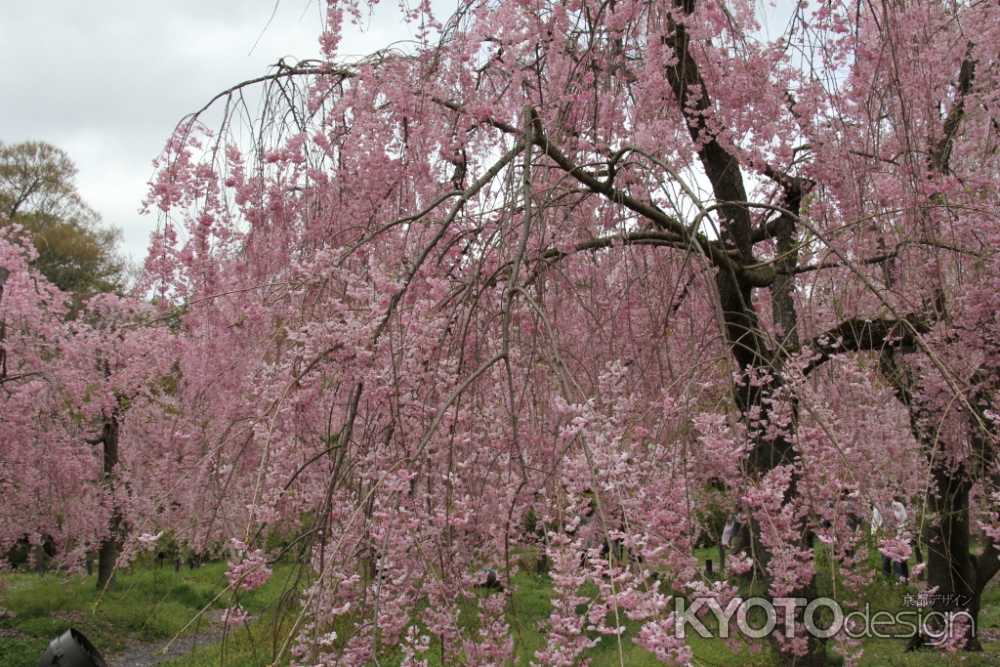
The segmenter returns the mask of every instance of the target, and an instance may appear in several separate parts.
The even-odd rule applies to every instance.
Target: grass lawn
[[[216,598],[227,586],[224,563],[211,563],[193,570],[185,568],[176,573],[172,567],[139,567],[118,574],[116,587],[102,594],[96,592],[95,577],[67,577],[61,574],[7,573],[0,575],[4,584],[0,589],[0,607],[14,612],[14,617],[0,620],[0,667],[35,667],[49,641],[72,626],[83,632],[106,658],[136,644],[151,642],[164,643],[181,631],[208,605],[210,611],[186,628],[183,634],[202,633],[217,627],[218,610],[229,605],[229,594]],[[240,603],[247,612],[260,619],[274,606],[293,568],[289,566],[278,566],[270,582],[259,590],[241,594]]]
[[[1000,598],[1000,587],[995,583],[990,587],[980,624],[991,629],[995,640],[985,643],[986,651],[980,655],[967,653],[947,656],[935,651],[906,652],[903,640],[875,640],[864,642],[865,654],[861,662],[864,667],[913,667],[962,666],[983,667],[1000,665]],[[527,667],[534,650],[543,645],[543,637],[536,627],[548,614],[551,586],[546,578],[522,573],[515,576],[515,607],[517,618],[514,624],[517,665]],[[693,649],[696,665],[716,666],[765,667],[776,664],[773,654],[767,646],[756,652],[745,649],[734,652],[721,640],[703,638],[689,632],[689,643]],[[605,637],[586,654],[592,667],[617,667],[623,662],[626,667],[652,667],[662,665],[651,653],[631,643],[628,638],[637,628],[637,624],[627,624],[629,631],[622,643],[621,660],[616,639]],[[891,608],[899,608],[906,588],[879,581],[872,592],[879,599],[898,601]],[[434,653],[432,644],[431,665],[442,665],[438,653]]]
[[[0,667],[34,667],[48,642],[71,625],[85,633],[106,657],[138,643],[156,642],[160,645],[180,631],[206,604],[218,610],[230,604],[228,594],[212,602],[225,586],[224,563],[212,563],[195,570],[147,567],[120,574],[116,588],[100,596],[94,589],[94,578],[12,573],[1,575],[6,585],[0,593],[0,606],[16,613],[16,617],[0,620]],[[165,664],[171,667],[263,667],[270,664],[277,648],[284,639],[296,616],[282,600],[282,592],[294,588],[295,567],[288,565],[276,567],[274,576],[263,589],[241,595],[240,603],[254,618],[249,624],[234,629],[222,639]],[[1000,663],[1000,586],[995,581],[987,591],[979,624],[987,637],[985,653],[945,656],[931,650],[905,654],[903,640],[866,640],[862,666],[930,667],[940,665],[986,666]],[[534,652],[545,642],[538,624],[548,616],[551,585],[547,577],[521,572],[514,577],[514,615],[510,621],[515,640],[518,665],[529,665]],[[735,653],[721,640],[705,639],[689,634],[697,665],[764,667],[775,663],[768,647],[754,653],[743,647]],[[594,667],[628,666],[643,667],[659,665],[652,655],[628,641],[638,626],[630,624],[620,650],[616,639],[605,637],[587,655]],[[866,593],[874,608],[901,609],[904,595],[910,588],[877,579]],[[185,631],[199,633],[219,627],[204,617]],[[432,642],[429,664],[442,667],[438,646]],[[389,653],[379,664],[398,665],[401,656]],[[462,615],[471,631],[471,614]],[[700,557],[711,557],[714,550],[706,550]],[[467,611],[474,608],[473,600],[468,602]]]

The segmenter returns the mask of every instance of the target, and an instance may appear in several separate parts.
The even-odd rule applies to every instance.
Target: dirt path
[[[189,653],[198,647],[216,643],[222,640],[225,630],[219,625],[203,632],[184,636],[179,638],[172,643],[168,651],[164,653],[163,649],[167,644],[167,640],[163,640],[134,645],[121,653],[105,657],[110,667],[149,667],[169,661]]]

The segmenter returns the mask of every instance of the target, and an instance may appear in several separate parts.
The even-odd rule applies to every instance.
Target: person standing
[[[905,531],[908,515],[901,496],[896,495],[890,504],[890,508],[893,514],[897,538],[901,541],[908,542]],[[882,553],[882,571],[885,576],[902,579],[908,581],[909,573],[908,560],[896,560]],[[871,525],[871,532],[873,536],[877,534],[883,526],[884,521],[877,507],[873,507]]]

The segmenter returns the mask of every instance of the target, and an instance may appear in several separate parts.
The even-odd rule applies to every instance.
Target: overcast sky
[[[152,173],[151,160],[157,156],[178,120],[233,84],[259,75],[280,58],[310,59],[319,55],[318,41],[325,4],[324,0],[280,0],[275,10],[275,0],[32,0],[3,3],[0,31],[0,141],[44,140],[66,150],[79,167],[78,187],[84,198],[108,222],[124,231],[124,249],[134,260],[142,261],[150,231],[156,226],[155,216],[141,216],[138,211]],[[396,3],[390,2],[371,19],[364,33],[353,28],[344,35],[343,54],[364,54],[410,35],[396,20]]]
[[[87,202],[109,223],[124,230],[124,250],[135,262],[143,260],[150,231],[156,226],[155,216],[141,216],[138,211],[152,173],[151,160],[157,156],[179,119],[231,85],[259,75],[280,58],[308,59],[319,56],[318,36],[323,26],[325,0],[29,0],[4,3],[0,24],[0,141],[44,140],[66,150],[79,167],[78,188]],[[398,22],[398,3],[385,0],[363,29],[347,26],[340,55],[362,55],[413,35]],[[781,0],[782,8],[766,22],[783,27],[793,3]],[[432,0],[440,19],[446,17],[455,0]]]

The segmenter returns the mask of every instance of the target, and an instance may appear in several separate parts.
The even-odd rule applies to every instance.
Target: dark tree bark
[[[113,506],[108,535],[101,543],[98,554],[98,566],[97,587],[99,591],[113,584],[116,563],[119,556],[124,536],[124,524],[120,509],[114,499],[115,485],[114,475],[119,458],[119,427],[117,410],[110,416],[105,419],[100,440],[103,447],[103,483],[112,500]]]
[[[981,650],[978,632],[982,592],[1000,568],[1000,554],[991,542],[987,543],[982,554],[977,557],[972,551],[972,535],[970,517],[970,492],[975,481],[967,464],[948,462],[940,450],[936,432],[928,432],[924,424],[934,424],[938,422],[915,397],[919,390],[919,382],[898,359],[895,352],[888,350],[881,355],[880,369],[892,385],[898,398],[907,408],[913,433],[931,463],[931,486],[927,495],[929,514],[925,522],[922,536],[927,548],[926,558],[928,587],[937,588],[933,610],[944,613],[967,614],[972,622],[967,628],[964,649],[976,651]],[[976,455],[988,469],[997,455],[996,434],[978,414],[969,414],[970,439]],[[970,405],[977,406],[985,399],[981,388],[970,399]],[[925,637],[917,636],[911,642],[912,649],[925,643]]]
[[[997,455],[997,433],[981,412],[997,389],[996,382],[980,369],[972,379],[973,391],[966,397],[970,444],[980,463],[947,464],[934,455],[932,434],[921,434],[917,422],[923,408],[916,402],[912,391],[897,392],[909,409],[914,432],[922,443],[932,462],[932,487],[928,495],[928,504],[934,514],[926,526],[928,586],[937,588],[941,600],[934,605],[936,611],[967,614],[973,619],[965,638],[965,650],[981,650],[978,628],[982,592],[1000,567],[995,546],[990,541],[979,558],[972,553],[969,495],[974,482],[973,467],[989,470]],[[973,44],[969,43],[959,72],[957,97],[943,124],[941,138],[928,157],[930,170],[946,176],[950,171],[949,163],[952,145],[964,115],[966,95],[971,91],[975,75],[975,62],[970,58]],[[941,285],[934,295],[933,306],[936,317],[947,319],[946,299]],[[896,373],[897,381],[906,381],[902,374]]]
[[[968,437],[978,463],[956,463],[942,460],[937,433],[929,432],[924,424],[940,423],[944,415],[929,414],[929,408],[919,401],[920,381],[899,354],[907,347],[887,348],[880,355],[880,371],[893,387],[897,397],[908,410],[912,433],[922,447],[931,465],[931,485],[927,499],[931,515],[925,524],[923,537],[927,545],[927,578],[929,587],[937,587],[935,611],[967,614],[972,620],[964,642],[966,650],[982,650],[977,634],[982,591],[1000,567],[996,547],[988,542],[982,555],[977,557],[972,553],[969,494],[975,480],[971,465],[988,471],[997,454],[998,435],[981,412],[997,389],[997,381],[978,371],[972,379],[973,391],[964,398],[969,427]],[[971,90],[976,73],[969,44],[959,72],[957,97],[943,124],[941,138],[928,155],[928,170],[944,175],[948,174],[952,143],[964,116],[965,98]],[[928,317],[911,319],[909,329],[925,334],[933,321],[948,321],[947,302],[942,284],[934,290]],[[889,284],[895,279],[890,262],[884,267]],[[917,646],[924,640],[916,636],[910,646]],[[896,333],[907,335],[905,330]]]
[[[685,117],[701,163],[712,186],[715,199],[720,202],[720,235],[725,251],[737,258],[730,264],[717,265],[716,282],[727,343],[742,380],[734,386],[734,400],[748,426],[752,442],[747,464],[751,477],[759,479],[779,466],[793,465],[796,455],[790,433],[768,438],[751,423],[751,414],[765,424],[771,411],[772,399],[779,398],[783,385],[780,364],[782,353],[772,350],[762,329],[753,299],[753,287],[761,286],[740,268],[753,265],[753,227],[740,162],[720,144],[707,126],[705,116],[711,108],[708,90],[690,50],[690,39],[683,24],[675,22],[669,42],[677,59],[676,65],[668,68],[666,74],[679,107]],[[769,284],[775,297],[776,319],[782,327],[785,346],[797,336],[796,315],[792,299],[794,275],[790,272],[780,282]],[[783,664],[816,667],[827,664],[825,642],[809,635],[806,654],[801,656],[778,652]],[[767,581],[767,566],[771,556],[761,541],[759,528],[751,522],[749,532],[756,573]],[[793,217],[782,216],[778,239],[778,247],[789,253],[794,244],[795,227]],[[802,181],[788,178],[782,185],[786,198],[797,214],[802,194]],[[792,595],[811,599],[817,596],[814,576]],[[674,0],[674,7],[689,15],[694,9],[693,0]],[[788,503],[797,493],[797,481],[794,475],[784,499]],[[804,529],[801,540],[808,547],[812,535]],[[784,257],[781,266],[794,265],[795,257]],[[751,378],[766,378],[763,383],[751,382]]]
[[[836,355],[856,351],[888,353],[893,360],[898,352],[920,351],[920,337],[945,316],[943,295],[935,294],[928,310],[890,318],[851,318],[800,346],[794,300],[796,274],[826,267],[820,266],[798,267],[796,253],[798,213],[811,182],[765,165],[764,174],[780,186],[785,197],[779,217],[753,227],[740,161],[719,142],[705,120],[713,112],[710,95],[691,51],[690,38],[682,21],[671,22],[671,32],[663,41],[677,58],[665,73],[713,190],[719,222],[719,239],[711,239],[612,184],[612,168],[604,181],[570,160],[546,134],[536,115],[533,142],[556,164],[592,192],[602,195],[648,220],[660,232],[647,238],[631,237],[622,241],[698,249],[716,269],[715,280],[725,339],[741,380],[733,385],[733,400],[748,426],[751,448],[744,463],[751,479],[759,479],[777,467],[795,464],[795,397],[784,392],[783,360],[807,346],[815,355],[803,371],[808,374]],[[963,62],[960,98],[945,124],[943,144],[935,152],[936,160],[947,160],[949,145],[963,113],[961,98],[970,86],[973,68]],[[776,342],[762,330],[753,297],[755,288],[770,288],[774,305],[772,315],[782,332]],[[765,577],[770,554],[760,541],[760,530],[752,522],[742,530],[740,542],[751,549],[755,574]],[[776,401],[791,401],[794,420],[786,433],[768,437],[754,423],[767,423]],[[810,638],[806,656],[781,655],[786,664],[824,665],[827,661],[824,641]],[[779,256],[766,267],[753,256],[754,243],[774,238]],[[894,252],[884,252],[878,257],[861,260],[865,264],[882,264],[891,283]],[[696,0],[672,0],[681,15],[691,15]],[[815,578],[793,594],[808,599],[816,596]],[[507,134],[524,136],[517,128],[493,119],[489,123]],[[794,474],[784,499],[788,503],[797,495],[797,478]],[[813,534],[803,525],[801,547],[811,549]],[[566,255],[552,250],[543,258],[556,260]],[[434,100],[457,111],[461,107],[446,101]]]
[[[936,611],[949,613],[966,612],[972,617],[973,625],[967,630],[966,649],[981,650],[976,631],[979,610],[981,589],[977,580],[976,561],[970,550],[971,545],[969,519],[969,494],[972,484],[966,475],[939,465],[932,472],[933,487],[928,496],[928,505],[932,515],[925,526],[924,537],[927,544],[928,587],[936,588],[937,598],[933,607]]]

